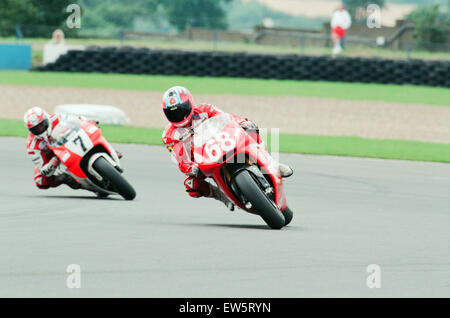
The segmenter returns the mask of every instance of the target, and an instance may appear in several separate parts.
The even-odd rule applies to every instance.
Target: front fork
[[[95,170],[93,167],[94,162],[99,158],[102,157],[105,159],[114,167],[120,172],[121,172],[122,174],[123,170],[120,166],[119,158],[118,158],[116,153],[115,151],[111,151],[112,157],[107,154],[107,153],[103,152],[99,152],[92,155],[89,159],[87,168],[88,168],[89,173],[95,177],[98,181],[102,181],[103,177],[99,174]],[[117,158],[114,158],[114,154],[115,156]]]
[[[243,170],[248,170],[253,177],[258,183],[261,188],[269,198],[275,202],[274,193],[274,189],[264,176],[263,174],[257,165],[248,162],[245,164],[228,165],[224,166],[224,174],[231,189],[233,193],[240,202],[249,210],[253,207],[242,194],[236,185],[234,181],[234,177]]]

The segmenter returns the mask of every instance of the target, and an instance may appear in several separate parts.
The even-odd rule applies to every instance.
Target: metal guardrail
[[[330,37],[330,35],[326,33],[313,33],[288,31],[271,30],[267,29],[256,33],[253,38],[255,42],[259,41],[261,38],[267,35],[273,35],[279,37],[286,37],[300,39],[310,39],[328,41]],[[376,41],[373,39],[349,35],[346,37],[346,41],[350,41],[356,43],[372,46],[376,46]]]
[[[407,31],[412,30],[414,30],[414,24],[410,23],[409,23],[400,27],[390,38],[386,40],[386,42],[385,46],[391,46],[393,43],[395,41]]]

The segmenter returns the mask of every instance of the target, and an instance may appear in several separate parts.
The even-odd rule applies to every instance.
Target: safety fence
[[[357,58],[318,56],[290,55],[270,55],[243,53],[205,52],[172,51],[166,50],[153,50],[146,48],[118,47],[89,47],[84,50],[73,50],[59,57],[56,62],[41,66],[33,69],[39,71],[84,72],[119,73],[167,75],[181,75],[219,77],[232,77],[297,80],[329,81],[398,84],[407,84],[450,87],[450,61],[398,60],[371,58]]]

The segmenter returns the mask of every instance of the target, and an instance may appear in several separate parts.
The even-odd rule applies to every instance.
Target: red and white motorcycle
[[[242,128],[236,120],[228,114],[221,114],[205,120],[193,128],[193,148],[194,160],[203,174],[207,177],[212,178],[219,188],[235,205],[248,212],[259,215],[272,229],[279,229],[291,222],[293,214],[286,204],[286,197],[283,191],[283,184],[279,169],[279,165],[267,151],[264,144],[259,144],[255,138],[256,134],[250,134]]]
[[[49,147],[59,159],[61,163],[58,168],[58,174],[68,174],[81,184],[82,188],[94,192],[101,197],[105,197],[111,194],[120,194],[125,200],[132,200],[136,197],[136,192],[123,176],[119,158],[115,150],[106,140],[102,135],[100,128],[88,121],[82,121],[77,118],[73,117],[61,121],[53,130],[49,138]]]

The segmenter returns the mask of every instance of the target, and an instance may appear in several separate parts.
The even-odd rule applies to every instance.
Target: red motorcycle
[[[135,198],[136,193],[132,186],[128,183],[122,175],[123,171],[121,167],[119,158],[116,152],[102,135],[101,130],[94,124],[87,121],[82,121],[75,117],[62,120],[53,130],[49,139],[49,147],[55,154],[61,162],[56,173],[58,175],[67,174],[81,184],[82,188],[94,192],[100,197],[106,197],[111,194],[120,194],[125,200],[131,200]]]
[[[270,155],[264,145],[257,142],[258,134],[245,131],[233,117],[228,114],[222,114],[205,120],[193,128],[193,148],[194,160],[203,174],[207,177],[212,178],[219,188],[235,205],[248,212],[259,215],[272,229],[279,229],[291,222],[293,214],[286,204],[286,197],[283,191],[283,185],[278,164]]]

